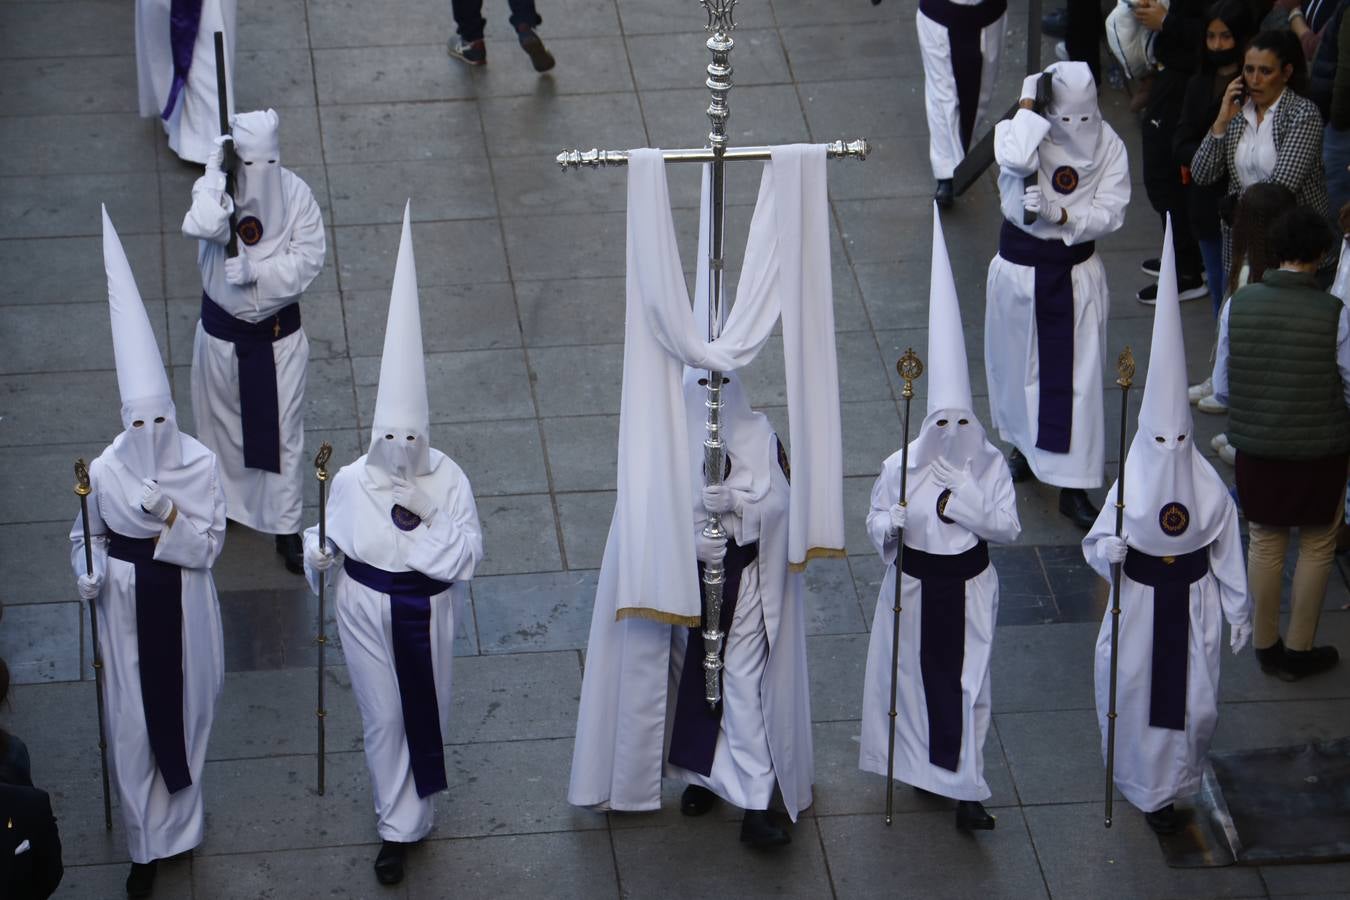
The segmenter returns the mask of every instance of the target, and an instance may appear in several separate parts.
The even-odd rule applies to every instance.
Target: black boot
[[[1085,530],[1090,529],[1095,522],[1099,511],[1091,502],[1084,490],[1072,488],[1062,488],[1059,497],[1059,511],[1068,518],[1078,527]]]
[[[1181,824],[1180,819],[1176,812],[1173,804],[1170,803],[1160,809],[1145,814],[1146,822],[1155,833],[1161,835],[1168,835],[1176,833],[1180,828]]]
[[[753,848],[760,849],[781,846],[790,843],[790,835],[786,830],[772,821],[767,810],[746,810],[743,819],[740,838],[741,842],[749,844]]]
[[[994,830],[996,823],[996,819],[986,811],[979,801],[958,801],[956,812],[956,826],[958,830],[969,832],[975,830]]]
[[[683,815],[695,817],[704,815],[716,805],[718,798],[716,794],[707,788],[691,784],[684,791],[681,800],[681,811]]]
[[[1014,448],[1009,455],[1007,460],[1012,481],[1017,484],[1033,478],[1034,474],[1027,459],[1018,449]]]
[[[303,574],[303,543],[300,534],[277,534],[275,538],[276,552],[283,557],[284,563],[287,570],[295,574]]]
[[[157,861],[152,861],[148,863],[132,863],[130,871],[126,881],[126,893],[128,898],[146,898],[151,896],[157,872]]]
[[[953,182],[951,178],[938,180],[934,196],[934,200],[937,206],[942,209],[948,209],[953,205],[954,197]]]
[[[400,883],[404,877],[404,861],[407,844],[393,841],[385,840],[378,854],[374,864],[374,869],[378,882],[383,885],[392,885]]]
[[[1306,651],[1295,651],[1284,648],[1284,668],[1297,679],[1322,673],[1336,666],[1339,660],[1339,654],[1334,646],[1313,647]]]

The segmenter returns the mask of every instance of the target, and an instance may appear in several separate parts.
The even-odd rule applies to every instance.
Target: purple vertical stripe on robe
[[[173,76],[167,101],[161,115],[164,120],[169,119],[184,86],[193,60],[195,43],[201,19],[202,0],[171,0],[170,15],[170,43],[173,66]]]
[[[109,531],[109,556],[132,564],[135,569],[134,585],[138,664],[142,701],[148,740],[155,763],[171,795],[193,784],[187,759],[185,738],[181,567],[154,559],[155,540],[151,539],[134,539]]]
[[[1034,268],[1034,300],[1039,370],[1039,397],[1036,448],[1047,452],[1068,453],[1072,434],[1075,307],[1072,282],[1073,267],[1091,258],[1095,251],[1095,242],[1067,246],[1058,239],[1041,240],[1023,231],[1005,219],[1000,234],[999,255],[1009,262]]]
[[[723,702],[711,709],[705,698],[705,679],[703,666],[704,646],[701,628],[690,628],[677,694],[669,757],[669,763],[705,776],[710,775],[716,749],[716,743],[722,715]],[[757,559],[758,543],[753,542],[742,547],[728,537],[720,623],[721,631],[728,636],[734,616],[743,570]],[[701,593],[703,564],[699,563]]]
[[[945,27],[948,33],[952,69],[957,92],[960,138],[963,150],[968,150],[973,134],[982,80],[983,56],[981,49],[981,30],[997,21],[1007,10],[1006,0],[990,0],[974,5],[962,5],[943,0],[920,0],[919,9],[926,17]]]
[[[1210,572],[1208,547],[1175,557],[1157,557],[1129,548],[1124,565],[1124,574],[1132,580],[1153,588],[1153,628],[1150,670],[1150,698],[1149,725],[1153,727],[1184,731],[1186,720],[1186,699],[1188,680],[1190,605],[1190,586]]]
[[[966,581],[982,573],[989,565],[987,544],[981,540],[969,550],[953,555],[934,554],[905,547],[902,565],[904,573],[920,581],[920,669],[928,719],[930,764],[954,772],[958,770],[963,736],[964,707],[961,681],[964,659]]]
[[[208,335],[235,344],[240,394],[243,458],[246,467],[279,473],[281,452],[280,416],[276,368],[272,343],[299,330],[301,323],[299,303],[293,303],[279,310],[277,314],[257,323],[249,323],[232,316],[203,292],[200,322]]]
[[[450,589],[451,584],[438,581],[416,571],[390,572],[360,562],[349,556],[344,559],[344,571],[353,579],[372,590],[389,595],[394,666],[400,697],[405,735],[409,750],[410,764],[418,796],[425,798],[448,787],[433,664],[433,650],[430,631],[431,609],[430,598]]]

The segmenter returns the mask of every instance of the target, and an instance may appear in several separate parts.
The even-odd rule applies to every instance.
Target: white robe
[[[1154,588],[1129,580],[1122,567],[1117,672],[1117,711],[1114,765],[1114,784],[1131,804],[1147,813],[1199,791],[1206,755],[1216,726],[1221,656],[1224,647],[1223,620],[1242,625],[1250,619],[1245,568],[1235,505],[1229,499],[1224,513],[1226,520],[1209,550],[1210,572],[1189,587],[1190,612],[1186,696],[1186,729],[1182,731],[1149,726]],[[1095,669],[1096,704],[1105,759],[1109,700],[1111,614],[1108,608],[1097,639]],[[1096,553],[1096,543],[1114,532],[1116,485],[1112,485],[1103,504],[1102,512],[1082,544],[1086,561],[1104,578],[1110,580],[1110,566]]]
[[[380,839],[412,843],[428,835],[434,823],[433,796],[419,797],[413,776],[394,661],[389,594],[376,592],[348,576],[341,566],[345,554],[386,571],[416,571],[453,586],[430,598],[432,663],[441,738],[448,739],[456,607],[462,610],[468,598],[468,583],[482,555],[481,529],[468,479],[454,462],[433,449],[430,456],[436,475],[417,481],[423,490],[436,485],[432,498],[439,511],[428,521],[405,533],[391,523],[388,508],[378,509],[381,491],[371,489],[364,456],[342,468],[332,480],[327,537],[339,549],[337,564],[327,573],[344,654],[363,725],[364,750],[373,790]],[[318,525],[304,532],[307,550],[318,546]],[[311,587],[317,590],[317,573],[305,564]]]
[[[218,599],[211,568],[221,551],[225,535],[225,503],[216,468],[208,450],[191,437],[180,435],[183,463],[211,474],[195,486],[211,511],[209,519],[198,519],[181,510],[170,527],[132,508],[130,500],[140,501],[141,479],[120,465],[110,448],[91,464],[88,503],[95,572],[103,575],[103,586],[98,600],[99,637],[104,667],[104,692],[110,771],[120,797],[120,806],[132,861],[146,863],[185,852],[200,844],[203,834],[202,778],[215,708],[224,679],[223,640]],[[181,566],[185,752],[192,784],[170,795],[152,755],[144,715],[139,666],[134,564],[108,556],[107,532],[111,530],[132,538],[158,536],[155,559]],[[86,575],[83,526],[78,514],[70,533],[75,576]]]
[[[983,749],[990,722],[990,661],[997,617],[999,582],[993,564],[966,582],[964,652],[961,676],[962,704],[962,739],[957,771],[948,770],[930,762],[928,714],[920,662],[921,581],[907,574],[903,576],[895,728],[894,779],[931,792],[960,800],[980,801],[990,796],[983,769]],[[948,555],[966,551],[980,539],[1002,543],[1014,541],[1020,532],[1015,493],[1006,463],[999,459],[980,483],[969,483],[951,494],[944,511],[954,524],[943,523],[936,514],[936,503],[943,489],[911,468],[907,501],[906,545]],[[895,566],[898,541],[888,534],[891,508],[899,499],[901,457],[898,451],[888,458],[874,486],[867,521],[868,533],[887,567],[876,603],[865,672],[859,763],[860,769],[885,776],[887,770]]]
[[[916,27],[925,76],[924,87],[925,106],[929,136],[929,155],[934,178],[938,180],[950,179],[965,155],[960,137],[960,114],[956,83],[951,60],[950,41],[946,27],[916,11]],[[997,75],[1007,21],[1006,13],[993,23],[981,29],[980,47],[983,60],[978,105],[971,138],[978,134]],[[959,5],[976,5],[982,0],[951,0]]]
[[[183,160],[204,165],[213,147],[215,138],[221,135],[214,49],[214,31],[224,31],[228,112],[234,112],[233,60],[236,17],[236,0],[202,0],[200,21],[193,49],[193,58],[184,84],[167,119],[161,119],[172,150]],[[169,100],[174,71],[170,32],[170,0],[136,0],[136,48],[140,116],[160,118]]]
[[[209,336],[198,322],[194,345],[191,391],[197,435],[218,456],[228,503],[229,518],[256,530],[279,535],[299,532],[303,497],[302,478],[308,462],[304,457],[303,399],[309,348],[303,327],[272,344],[277,376],[281,445],[281,472],[244,467],[237,358],[234,343]],[[211,172],[194,182],[191,205],[182,225],[184,235],[199,239],[198,258],[204,291],[233,317],[257,323],[298,300],[324,266],[325,240],[321,212],[307,184],[287,169],[280,171],[285,198],[286,222],[267,226],[290,235],[281,250],[261,259],[240,240],[239,252],[248,258],[259,277],[254,284],[238,286],[227,283],[224,276],[225,244],[229,231],[229,213],[222,203],[224,176]]]
[[[706,777],[667,764],[676,688],[684,660],[685,628],[634,616],[615,621],[616,602],[615,531],[612,525],[601,570],[588,647],[568,797],[573,805],[625,811],[648,811],[660,808],[662,774],[705,786],[740,808],[764,809],[776,783],[791,819],[810,806],[814,771],[806,661],[803,575],[787,572],[787,480],[773,465],[771,491],[754,512],[722,519],[734,538],[746,519],[759,518],[759,555],[743,574],[735,617],[726,642],[723,713],[711,775]]]
[[[1069,453],[1052,453],[1036,448],[1039,406],[1039,365],[1034,293],[1035,269],[994,257],[988,268],[985,326],[985,361],[993,421],[1003,439],[1020,449],[1040,482],[1067,488],[1094,488],[1102,485],[1105,456],[1102,372],[1109,299],[1105,270],[1100,257],[1096,255],[1073,267],[1071,275],[1074,299],[1073,419]],[[1069,223],[1061,227],[1038,220],[1030,226],[1022,226],[1023,177],[1039,169],[1038,148],[1051,127],[1042,116],[1021,109],[1014,118],[996,125],[995,156],[1000,166],[999,183],[1002,213],[1009,222],[1038,238],[1062,240],[1068,246],[1096,240],[1120,228],[1131,192],[1126,149],[1119,137],[1104,123],[1094,182],[1086,183],[1067,200],[1056,192],[1044,172],[1038,180],[1043,194],[1068,208]]]

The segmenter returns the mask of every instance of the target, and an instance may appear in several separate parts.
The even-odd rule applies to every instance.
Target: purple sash
[[[203,292],[200,322],[207,335],[235,344],[240,394],[240,407],[244,463],[246,467],[280,473],[280,417],[276,368],[272,344],[298,330],[302,324],[299,303],[288,305],[269,318],[257,323],[246,322],[231,315]]]
[[[1189,608],[1190,586],[1210,572],[1208,546],[1192,552],[1174,557],[1157,557],[1129,548],[1124,564],[1124,574],[1134,581],[1153,588],[1153,627],[1150,682],[1150,727],[1185,731],[1190,612]]]
[[[990,0],[974,5],[961,5],[945,0],[920,0],[919,9],[926,17],[945,27],[948,33],[952,69],[957,91],[960,136],[963,151],[968,150],[972,136],[979,99],[982,78],[983,58],[980,47],[982,29],[994,23],[1007,11],[1007,0]]]
[[[430,625],[431,611],[430,598],[449,589],[451,584],[438,581],[416,571],[389,572],[360,562],[347,555],[344,561],[345,574],[369,589],[389,595],[394,663],[412,772],[418,796],[423,798],[448,788],[434,677]]]
[[[141,694],[147,735],[153,757],[170,794],[192,785],[185,747],[181,567],[154,559],[155,539],[136,539],[108,531],[108,556],[133,564],[135,572],[134,584],[136,607],[137,650]]]
[[[707,776],[711,773],[723,704],[710,708],[705,698],[705,678],[702,664],[704,647],[701,628],[690,628],[677,696],[669,757],[670,764]],[[723,601],[720,613],[720,627],[724,634],[729,634],[734,615],[742,574],[745,568],[758,558],[758,541],[742,546],[729,537],[724,565]],[[703,566],[700,562],[699,571],[702,576]]]
[[[1039,239],[1023,231],[1005,219],[1000,234],[999,255],[1010,263],[1034,268],[1034,293],[1039,365],[1039,390],[1037,448],[1046,452],[1069,453],[1072,428],[1075,308],[1071,275],[1073,267],[1090,259],[1095,252],[1095,242],[1067,246],[1057,239]]]
[[[184,85],[193,59],[194,47],[200,24],[202,0],[171,0],[170,13],[170,42],[173,67],[173,77],[167,101],[160,117],[164,120],[168,120]]]
[[[989,565],[987,543],[980,541],[965,552],[951,555],[932,554],[905,546],[902,567],[904,573],[920,581],[920,667],[928,719],[930,763],[953,772],[958,770],[963,732],[963,711],[961,677],[964,661],[965,613],[965,583],[983,572]]]

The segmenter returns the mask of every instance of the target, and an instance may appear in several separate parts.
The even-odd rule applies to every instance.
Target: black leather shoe
[[[1153,812],[1146,813],[1145,818],[1148,825],[1156,834],[1163,835],[1175,834],[1181,827],[1180,817],[1176,813],[1174,805],[1170,803],[1164,807]]]
[[[393,841],[385,840],[382,845],[374,864],[375,875],[380,884],[387,885],[399,884],[404,879],[404,861],[407,844]]]
[[[1078,527],[1085,530],[1090,529],[1097,519],[1099,511],[1090,501],[1085,491],[1081,489],[1062,488],[1059,497],[1059,511],[1068,518]]]
[[[1013,483],[1021,483],[1033,478],[1034,474],[1027,459],[1018,449],[1014,448],[1009,455],[1007,461]]]
[[[152,894],[157,871],[157,860],[149,863],[132,863],[130,871],[126,881],[126,893],[128,898],[149,898]]]
[[[681,810],[682,814],[693,817],[702,816],[713,808],[719,799],[715,793],[708,789],[701,786],[691,784],[684,791],[681,800]]]
[[[938,207],[942,209],[948,209],[952,206],[954,198],[953,179],[939,179],[937,183],[934,199]]]
[[[956,828],[962,831],[985,830],[994,830],[996,823],[996,819],[986,811],[979,801],[958,801],[956,812]]]
[[[1296,681],[1297,677],[1285,667],[1285,648],[1281,639],[1277,638],[1276,643],[1267,648],[1255,648],[1254,653],[1263,673],[1276,677],[1283,681],[1289,682]]]
[[[1297,679],[1321,673],[1333,668],[1338,664],[1339,656],[1337,649],[1330,646],[1313,647],[1307,651],[1295,651],[1285,648],[1283,655],[1283,667]]]
[[[791,838],[787,830],[773,822],[767,810],[746,810],[743,819],[740,840],[754,848],[759,849],[781,846],[790,843]]]
[[[303,574],[303,544],[300,534],[280,534],[275,536],[275,545],[277,553],[282,556],[287,570],[295,574]]]

